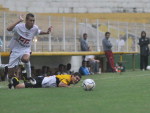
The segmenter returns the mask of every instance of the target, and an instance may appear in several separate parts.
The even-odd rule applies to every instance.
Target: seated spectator
[[[41,76],[42,74],[42,70],[40,69],[36,69],[35,74],[35,76]]]
[[[47,73],[47,66],[42,66],[42,76],[48,76]]]
[[[71,70],[70,72],[71,68],[71,64],[69,63],[67,64],[66,73],[69,74],[73,73]]]
[[[58,70],[55,74],[57,75],[66,74],[65,69],[65,65],[61,64],[59,64]]]
[[[50,67],[47,66],[47,74],[48,76],[52,76],[52,72],[50,68]]]
[[[82,75],[90,75],[91,74],[87,66],[87,62],[86,61],[82,61],[82,65],[79,69],[79,73]]]
[[[90,67],[91,70],[90,71],[95,74],[99,74],[100,73],[99,69],[100,71],[99,66],[100,61],[95,59],[95,56],[93,55],[88,55],[85,57],[85,61],[89,61],[91,68]]]

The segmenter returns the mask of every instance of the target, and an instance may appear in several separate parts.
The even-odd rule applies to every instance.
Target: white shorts
[[[57,87],[56,80],[56,76],[50,76],[48,77],[44,77],[43,81],[42,82],[42,87],[45,88]]]
[[[12,68],[16,66],[18,66],[19,62],[20,62],[23,55],[26,54],[30,55],[30,52],[22,51],[18,52],[14,51],[12,51],[10,55],[9,60],[8,68]]]

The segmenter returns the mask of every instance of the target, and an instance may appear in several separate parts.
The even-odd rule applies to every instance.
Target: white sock
[[[5,69],[5,67],[9,64],[0,64],[0,69]]]
[[[27,77],[31,77],[31,66],[30,61],[27,63],[23,63],[26,65],[24,65],[27,73]]]

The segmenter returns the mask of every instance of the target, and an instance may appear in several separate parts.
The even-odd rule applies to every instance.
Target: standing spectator
[[[1,37],[0,40],[0,51],[2,51],[3,43]]]
[[[81,44],[81,51],[89,51],[89,46],[87,41],[87,37],[88,37],[87,33],[85,33],[84,32],[83,37],[80,42]]]
[[[149,50],[148,43],[149,45],[149,40],[146,36],[146,32],[144,31],[142,31],[141,34],[141,38],[139,39],[140,53],[140,69],[144,71],[145,70],[146,70],[147,65],[148,67],[148,62]]]
[[[88,55],[85,57],[85,61],[89,61],[91,69],[91,72],[95,74],[100,74],[100,70],[99,67],[100,69],[99,65],[100,61],[98,60],[96,60],[94,55]]]
[[[121,35],[119,40],[118,41],[117,45],[118,47],[118,52],[123,52],[124,50],[125,42],[123,36]]]
[[[90,75],[91,74],[87,66],[87,62],[83,60],[82,63],[82,65],[79,69],[79,73],[82,75]]]
[[[116,70],[114,64],[114,57],[111,49],[112,47],[112,45],[110,41],[109,40],[110,36],[110,32],[106,32],[105,34],[105,38],[102,40],[103,48],[104,51],[107,58],[108,64],[108,65],[111,69],[111,72],[116,72]]]

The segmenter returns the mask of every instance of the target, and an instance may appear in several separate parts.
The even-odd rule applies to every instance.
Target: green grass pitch
[[[24,89],[10,90],[6,87],[7,83],[8,82],[0,82],[0,113],[146,113],[150,112],[150,71],[142,71],[136,70],[138,71],[129,71],[121,74],[121,75],[117,73],[107,73],[99,75],[95,75],[83,77],[82,80],[86,79],[87,78],[91,78],[95,80],[96,84],[96,88],[92,91],[84,91],[81,86],[82,82],[82,81],[77,84],[78,85],[71,87],[73,88],[43,88],[33,89],[35,88],[28,89]]]

